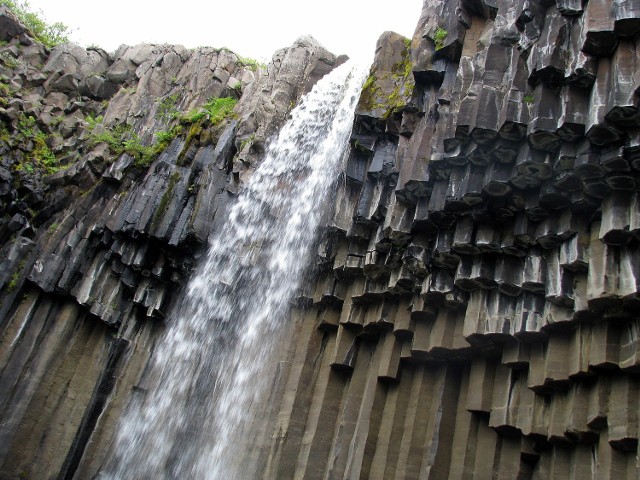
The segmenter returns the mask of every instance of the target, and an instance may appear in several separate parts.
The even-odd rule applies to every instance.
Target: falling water
[[[231,210],[223,228],[211,243],[206,260],[190,283],[186,293],[154,355],[151,377],[155,386],[141,399],[132,403],[121,423],[104,478],[121,479],[247,479],[248,475],[239,464],[253,433],[246,426],[250,423],[252,412],[271,383],[271,372],[264,371],[275,348],[277,335],[284,329],[288,306],[312,255],[317,230],[328,205],[332,204],[331,192],[347,143],[358,93],[364,80],[364,72],[345,64],[324,77],[291,113],[291,117],[267,150],[266,157],[252,176]]]

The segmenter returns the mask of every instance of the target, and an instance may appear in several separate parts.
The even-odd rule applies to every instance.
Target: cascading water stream
[[[256,170],[234,204],[222,229],[211,243],[206,260],[188,286],[187,293],[176,310],[164,337],[156,346],[150,377],[154,386],[143,398],[132,402],[120,425],[112,454],[102,478],[123,479],[248,479],[238,458],[251,440],[252,432],[246,426],[251,422],[252,406],[257,405],[272,381],[270,356],[278,343],[279,333],[284,330],[290,302],[309,263],[321,221],[332,201],[330,194],[347,145],[355,107],[365,76],[364,70],[344,64],[325,76],[291,113],[291,117],[268,148],[265,159]]]

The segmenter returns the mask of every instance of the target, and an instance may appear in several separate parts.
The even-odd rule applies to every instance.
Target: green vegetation
[[[368,153],[369,151],[369,150],[365,148],[359,140],[356,140],[353,145],[354,148],[359,151],[362,152]]]
[[[17,121],[17,138],[22,141],[27,142],[32,142],[33,146],[22,161],[18,162],[14,168],[18,171],[24,171],[32,175],[36,170],[45,175],[48,175],[59,171],[61,167],[55,155],[48,146],[48,135],[38,129],[35,117],[22,114]]]
[[[266,69],[266,64],[258,61],[254,59],[247,57],[243,57],[239,55],[235,54],[238,59],[239,63],[243,66],[249,67],[251,70],[256,71],[259,69]]]
[[[195,138],[200,136],[205,128],[216,125],[225,119],[235,116],[233,110],[237,102],[234,98],[211,98],[203,105],[186,113],[181,113],[177,106],[180,99],[180,93],[166,96],[158,101],[156,112],[156,117],[168,126],[165,130],[155,132],[152,145],[144,145],[139,135],[132,130],[131,126],[124,123],[110,127],[103,126],[103,117],[89,115],[85,117],[85,128],[89,134],[89,143],[93,145],[105,143],[113,155],[118,156],[126,153],[134,157],[136,166],[141,167],[147,166],[178,136],[186,134],[185,138],[187,145]],[[125,93],[134,93],[133,88]]]
[[[59,225],[57,222],[55,222],[51,224],[47,230],[48,237],[49,236],[53,235],[57,229]]]
[[[377,80],[376,74],[372,72],[368,77],[363,85],[359,101],[362,106],[366,109],[373,109],[382,105],[375,103],[377,94],[380,90],[379,86],[376,84]]]
[[[131,128],[129,125],[124,124],[120,124],[111,129],[105,129],[97,134],[95,131],[95,124],[94,128],[90,128],[90,132],[92,133],[91,142],[95,144],[101,143],[105,143],[116,153],[122,153],[123,142],[126,140]],[[101,124],[102,119],[98,116]]]
[[[10,281],[7,285],[6,293],[12,293],[15,289],[16,288],[19,277],[19,272],[17,271],[13,273]]]
[[[13,69],[19,66],[20,66],[21,62],[17,59],[7,52],[1,52],[0,55],[0,61],[8,68]]]
[[[175,93],[163,99],[159,104],[157,110],[157,115],[162,121],[167,122],[178,117],[179,116],[179,112],[176,105],[179,98],[179,94]]]
[[[374,73],[371,73],[367,78],[362,88],[363,92],[369,91],[369,92],[375,89],[376,77]]]
[[[36,123],[36,118],[32,116],[25,116],[23,113],[18,120],[18,133],[25,137],[30,138],[34,136],[33,129]]]
[[[89,116],[85,117],[85,122],[87,123],[87,127],[89,131],[93,131],[95,127],[99,124],[101,124],[103,120],[103,116],[100,116],[94,117],[91,115],[87,115]]]
[[[183,123],[197,123],[203,121],[209,122],[211,125],[215,125],[224,119],[233,116],[233,109],[237,103],[236,99],[230,97],[212,98],[201,107],[191,110],[181,117],[180,121]]]
[[[401,59],[391,67],[391,73],[383,73],[378,79],[376,72],[372,72],[364,83],[360,98],[360,105],[368,110],[381,109],[385,110],[382,119],[387,119],[392,114],[405,106],[413,91],[414,86],[411,60],[410,56],[411,42],[408,38],[404,40],[405,47],[401,54]],[[382,92],[380,85],[391,87],[393,85],[393,89],[390,93]]]
[[[7,5],[27,28],[31,31],[35,38],[50,48],[61,43],[69,41],[68,37],[69,27],[60,22],[57,22],[49,24],[44,18],[42,12],[33,11],[27,1],[13,0],[0,0],[0,5]]]
[[[392,113],[404,107],[411,96],[413,92],[414,85],[410,52],[411,42],[405,40],[405,48],[401,54],[401,60],[392,66],[392,72],[391,74],[395,84],[395,87],[386,100],[387,109],[384,118],[388,118]]]
[[[8,84],[1,80],[0,81],[0,98],[4,98],[12,96],[13,93],[11,88]]]
[[[391,69],[394,80],[403,82],[410,78],[410,76],[412,73],[412,67],[410,55],[410,41],[408,44],[405,40],[405,48],[401,54],[401,60],[397,63],[393,65]]]
[[[182,130],[177,126],[169,130],[165,131],[160,131],[155,133],[155,137],[157,138],[158,142],[167,144],[171,142]]]
[[[179,164],[183,159],[188,147],[194,140],[198,139],[203,142],[211,141],[212,135],[212,131],[208,127],[213,127],[225,120],[237,116],[233,110],[237,102],[236,99],[229,97],[223,97],[219,98],[212,98],[200,107],[190,111],[180,117],[180,126],[188,126],[185,138],[185,146],[182,150],[179,157]]]
[[[6,289],[6,293],[12,293],[15,289],[17,285],[20,275],[20,274],[24,268],[25,264],[24,260],[19,263],[17,270],[12,274],[12,275],[11,279],[7,285]]]
[[[178,118],[180,123],[166,130],[156,132],[154,136],[155,140],[153,144],[148,146],[143,145],[140,137],[128,124],[120,124],[110,128],[96,128],[104,122],[101,116],[95,117],[89,116],[85,117],[86,128],[90,135],[90,143],[94,145],[101,143],[106,143],[113,154],[119,156],[126,153],[134,157],[136,167],[146,167],[178,136],[184,134],[185,126],[189,126],[186,137],[187,144],[202,133],[203,129],[208,126],[214,126],[226,118],[232,117],[237,100],[230,98],[215,98],[210,100],[202,106],[182,115],[178,112],[176,105],[178,98],[178,93],[162,99],[158,107],[158,115],[165,121],[169,122],[173,119]]]
[[[35,147],[33,151],[33,159],[38,167],[46,174],[51,174],[60,170],[60,167],[54,153],[50,149],[47,144],[47,135],[42,132],[39,132],[34,135],[34,141]]]
[[[157,154],[166,148],[166,144],[158,142],[152,146],[143,146],[140,137],[126,124],[120,124],[110,129],[104,128],[101,132],[96,132],[96,126],[102,121],[102,117],[92,118],[87,117],[88,129],[91,133],[90,142],[94,145],[101,143],[106,143],[112,153],[118,156],[126,153],[134,157],[136,166],[145,166],[150,164]]]
[[[438,50],[444,47],[444,42],[448,34],[447,30],[444,29],[440,27],[438,27],[434,35],[435,49]]]
[[[523,101],[527,104],[532,104],[534,100],[534,95],[532,94],[528,94],[523,96]]]
[[[0,142],[5,143],[9,143],[11,136],[8,130],[5,125],[1,124],[0,125]]]

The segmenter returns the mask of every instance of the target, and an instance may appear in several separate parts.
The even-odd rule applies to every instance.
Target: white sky
[[[419,18],[422,0],[325,0],[318,1],[290,0],[240,0],[216,1],[180,0],[171,2],[159,0],[111,0],[104,2],[81,0],[28,0],[32,9],[41,11],[48,22],[61,21],[73,29],[71,40],[84,46],[96,45],[113,52],[121,43],[132,45],[143,42],[181,44],[188,48],[200,46],[227,47],[242,56],[267,62],[277,49],[291,45],[300,35],[310,34],[334,54],[346,54],[361,61],[372,61],[376,41],[382,32],[389,30],[411,37]]]

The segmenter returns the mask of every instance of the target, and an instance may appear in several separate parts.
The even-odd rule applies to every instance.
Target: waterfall
[[[110,459],[101,478],[124,479],[248,479],[240,461],[254,434],[249,427],[254,410],[271,384],[275,367],[270,359],[286,324],[291,300],[311,261],[319,227],[328,207],[333,204],[331,193],[347,146],[355,108],[365,75],[364,70],[344,64],[325,76],[291,113],[291,117],[268,147],[266,155],[237,199],[220,231],[211,242],[207,256],[188,286],[185,297],[169,318],[166,333],[156,346],[150,368],[154,386],[145,395],[133,400],[120,424]]]

